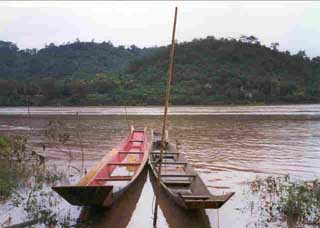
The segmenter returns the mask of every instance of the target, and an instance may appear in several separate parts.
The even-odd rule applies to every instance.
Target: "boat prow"
[[[186,208],[193,209],[199,209],[206,208],[217,209],[223,206],[234,194],[234,192],[230,192],[223,195],[215,195],[209,194],[211,195],[197,196],[185,196],[181,194],[179,194],[180,197],[184,203],[186,207]]]
[[[84,206],[96,206],[107,205],[111,203],[112,194],[113,186],[57,186],[51,188],[55,191],[67,201],[71,204],[73,205]]]

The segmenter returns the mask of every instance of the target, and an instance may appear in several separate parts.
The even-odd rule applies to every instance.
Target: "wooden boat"
[[[97,206],[110,207],[114,201],[118,199],[126,190],[134,184],[139,175],[143,170],[148,159],[148,153],[146,133],[146,129],[139,131],[135,130],[132,126],[129,136],[117,147],[103,157],[101,161],[91,168],[85,176],[81,178],[78,184],[70,186],[56,186],[51,188],[55,191],[72,205],[87,206]]]
[[[228,193],[224,195],[212,195],[200,177],[193,168],[187,161],[182,153],[179,153],[175,146],[166,140],[166,145],[162,159],[162,168],[160,182],[161,186],[170,198],[172,198],[175,203],[185,209],[190,209],[219,208],[233,196],[234,192]],[[157,170],[159,163],[161,140],[161,134],[152,132],[152,137],[149,156],[149,165],[155,178],[158,178]]]

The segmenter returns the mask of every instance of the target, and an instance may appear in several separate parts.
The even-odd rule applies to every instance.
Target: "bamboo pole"
[[[80,113],[76,112],[77,122],[77,130],[76,128],[77,132],[77,136],[80,144],[81,152],[81,173],[83,176],[84,172],[84,153],[83,146],[81,138],[79,126],[80,124],[80,119],[79,114]]]
[[[173,70],[173,59],[174,57],[175,39],[176,24],[177,18],[177,13],[178,9],[179,8],[175,7],[175,12],[173,28],[172,37],[171,47],[170,52],[170,56],[168,72],[168,76],[166,86],[166,91],[164,101],[164,109],[163,124],[162,129],[161,142],[158,171],[157,174],[157,178],[156,197],[154,213],[153,222],[153,226],[156,227],[158,210],[158,202],[160,194],[160,185],[161,171],[162,163],[163,151],[165,148],[165,137],[166,133],[167,117],[168,108],[170,93],[171,82]]]
[[[125,115],[128,128],[129,134],[131,130],[131,129],[128,119],[127,111],[126,106],[127,105],[124,105]]]

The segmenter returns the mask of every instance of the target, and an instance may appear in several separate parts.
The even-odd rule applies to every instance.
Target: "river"
[[[219,210],[207,210],[201,215],[190,215],[181,213],[173,219],[171,211],[173,206],[168,202],[160,205],[159,227],[218,227],[222,228],[235,227],[250,227],[251,214],[241,209],[246,206],[243,190],[247,188],[247,182],[253,180],[256,176],[283,175],[289,174],[295,180],[310,180],[320,176],[320,105],[311,105],[246,106],[174,106],[169,108],[169,115],[168,128],[170,140],[181,144],[181,151],[196,169],[212,193],[217,194],[230,191],[235,191],[236,195]],[[81,153],[84,152],[85,167],[89,168],[96,161],[118,144],[128,134],[128,125],[132,124],[137,128],[161,129],[163,107],[31,107],[29,111],[26,107],[0,108],[0,134],[21,133],[32,132],[29,141],[35,149],[46,155],[48,165],[53,164],[62,169],[68,164],[81,168]],[[127,216],[125,224],[129,227],[152,227],[152,210],[153,190],[147,173],[145,183],[141,184],[141,190],[136,192],[137,200],[131,200],[132,208]],[[106,211],[97,213],[95,227],[107,227],[123,218],[122,211],[115,212]],[[54,122],[59,122],[59,129],[71,135],[70,139],[62,144],[49,140],[45,133]],[[46,147],[43,152],[43,143]]]

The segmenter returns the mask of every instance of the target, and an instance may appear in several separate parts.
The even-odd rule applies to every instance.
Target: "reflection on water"
[[[241,213],[239,209],[243,204],[242,192],[247,181],[252,179],[257,175],[276,175],[289,174],[296,179],[312,179],[320,175],[320,105],[298,105],[294,106],[244,106],[222,107],[174,107],[170,109],[171,113],[169,117],[169,136],[174,143],[177,139],[181,144],[181,151],[196,168],[212,193],[216,194],[231,191],[236,191],[236,195],[218,212],[214,210],[206,210],[203,219],[203,228],[208,223],[213,227],[223,227],[245,227],[248,222],[250,215]],[[72,156],[71,165],[81,168],[81,143],[85,154],[85,165],[88,169],[94,161],[98,160],[108,151],[115,146],[127,135],[128,127],[123,108],[119,107],[113,107],[103,108],[99,107],[89,108],[31,108],[31,118],[27,117],[25,108],[1,108],[0,113],[5,114],[0,116],[0,133],[4,134],[12,132],[27,132],[30,125],[33,131],[31,141],[38,151],[42,151],[42,144],[47,145],[44,153],[49,159],[48,164],[55,164],[61,167],[66,166]],[[128,227],[148,227],[152,222],[152,210],[153,190],[148,177],[128,223]],[[158,115],[162,113],[161,107],[127,107],[129,124],[133,124],[138,128],[148,127],[160,129],[162,117]],[[63,145],[49,140],[45,137],[44,133],[49,121],[53,121],[61,118],[65,124],[65,129],[71,135],[70,140]],[[168,209],[173,207],[169,204],[160,206],[160,216],[159,221],[160,227],[178,227],[169,217]],[[96,220],[106,225],[106,213]],[[80,123],[73,113],[80,112]],[[75,134],[79,128],[80,138]],[[181,217],[177,216],[178,222]]]
[[[133,188],[129,188],[128,191],[123,194],[121,198],[114,203],[111,208],[106,209],[90,208],[84,207],[80,215],[80,220],[85,224],[90,224],[90,227],[112,227],[123,228],[127,227],[134,211],[135,210],[143,188],[147,178],[147,168],[143,170],[143,171],[136,181]]]

